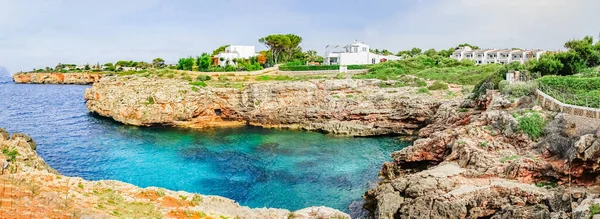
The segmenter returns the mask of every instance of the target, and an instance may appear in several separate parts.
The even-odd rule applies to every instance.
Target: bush
[[[542,136],[544,127],[545,127],[546,123],[546,122],[539,113],[529,113],[527,114],[522,116],[518,118],[519,126],[519,130],[523,131],[525,133],[533,140],[535,140]]]
[[[279,66],[279,70],[284,71],[312,71],[333,70],[339,70],[340,66],[341,65],[320,65],[316,66],[302,65],[287,65],[290,63],[283,65]],[[353,70],[368,69],[366,68],[370,65],[349,65],[347,66],[348,70]]]
[[[194,86],[206,87],[207,86],[206,82],[202,81],[198,81],[194,82],[189,83]]]
[[[500,90],[503,95],[514,97],[519,98],[517,97],[529,96],[533,94],[537,88],[537,84],[532,82],[528,83],[522,83],[510,84],[506,85]]]
[[[430,93],[428,89],[426,88],[419,88],[417,91],[417,93],[422,94],[428,94]]]
[[[207,81],[211,80],[211,77],[208,75],[200,74],[202,75],[198,75],[196,78],[197,81]]]
[[[501,91],[503,91],[505,87],[506,88],[509,84],[509,82],[505,80],[503,80],[499,82],[498,85],[498,89]]]
[[[448,85],[448,84],[438,81],[437,81],[432,84],[432,85],[427,88],[430,90],[447,90],[449,88]]]

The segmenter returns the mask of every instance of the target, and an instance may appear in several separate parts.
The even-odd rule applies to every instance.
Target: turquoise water
[[[38,143],[38,153],[53,167],[65,175],[82,177],[89,180],[119,180],[143,187],[154,186],[203,194],[224,196],[251,207],[273,207],[294,210],[306,207],[324,205],[348,212],[352,202],[361,201],[363,194],[377,177],[378,172],[383,162],[389,160],[389,154],[408,145],[391,137],[373,138],[339,137],[312,132],[271,129],[252,127],[192,130],[169,128],[143,128],[122,125],[111,120],[88,114],[82,95],[86,86],[52,85],[17,85],[10,83],[0,85],[0,126],[11,132],[22,132],[30,134]]]

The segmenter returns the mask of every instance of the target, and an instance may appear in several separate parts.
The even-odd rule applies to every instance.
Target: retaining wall
[[[541,107],[547,110],[565,113],[573,115],[582,116],[590,118],[600,119],[600,109],[596,108],[585,107],[572,105],[563,103],[537,89],[536,91],[537,100]]]

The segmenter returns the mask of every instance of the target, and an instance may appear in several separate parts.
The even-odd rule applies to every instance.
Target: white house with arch
[[[347,45],[343,46],[339,45],[330,45],[326,46],[326,52],[324,56],[324,65],[354,65],[375,64],[392,60],[399,60],[401,57],[390,55],[381,55],[370,52],[370,46],[366,44],[355,41],[354,43]]]
[[[246,46],[232,45],[234,46],[229,46],[225,48],[225,51],[218,54],[213,57],[217,60],[219,65],[224,67],[228,64],[233,65],[233,60],[236,59],[248,59],[257,55],[256,51],[255,46]]]

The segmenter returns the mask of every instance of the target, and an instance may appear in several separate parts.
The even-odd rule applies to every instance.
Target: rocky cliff
[[[312,207],[292,212],[282,209],[271,209],[265,208],[253,209],[239,205],[232,200],[221,197],[171,191],[159,188],[148,188],[144,189],[118,181],[88,181],[80,178],[62,176],[44,162],[35,151],[36,146],[35,141],[25,134],[14,133],[11,138],[6,130],[0,129],[0,147],[2,151],[0,155],[2,188],[0,195],[0,218],[215,218],[277,218],[350,218],[347,214],[325,207]]]
[[[443,104],[437,112],[432,123],[419,131],[420,138],[411,146],[392,154],[393,161],[384,164],[380,172],[381,184],[365,194],[366,208],[377,218],[589,218],[600,212],[598,163],[600,163],[600,134],[586,123],[600,123],[590,120],[575,122],[566,115],[544,112],[538,107],[531,108],[531,97],[512,102],[493,92],[488,92],[479,103],[485,103],[481,110],[465,108],[472,104],[455,102]],[[520,130],[524,125],[514,117],[530,116],[534,114],[540,115],[550,121],[545,128],[543,138],[534,140]]]
[[[99,73],[64,73],[54,72],[52,73],[20,73],[13,75],[13,80],[15,83],[32,84],[74,84],[83,85],[92,84],[99,81],[104,75]]]
[[[448,97],[423,94],[417,94],[416,89],[411,87],[395,88],[379,88],[382,82],[378,80],[324,80],[272,82],[258,82],[245,84],[242,88],[195,87],[181,80],[134,77],[106,77],[85,92],[88,110],[109,117],[126,124],[141,126],[160,125],[168,125],[190,127],[241,125],[249,124],[259,126],[312,130],[344,135],[365,136],[392,134],[411,134],[426,125],[441,103],[448,101]]]

